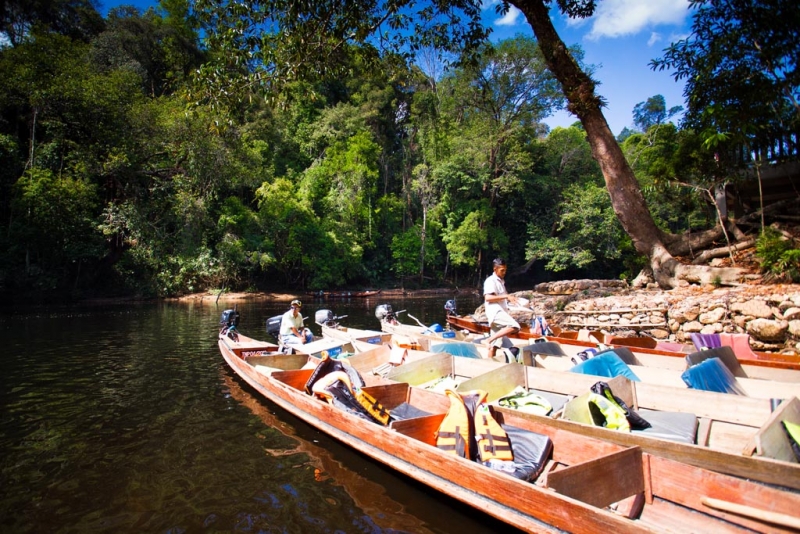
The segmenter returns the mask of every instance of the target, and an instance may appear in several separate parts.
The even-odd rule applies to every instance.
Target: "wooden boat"
[[[315,322],[320,328],[323,337],[340,340],[344,342],[351,343],[356,352],[360,352],[372,349],[375,345],[388,344],[391,342],[391,334],[382,331],[351,328],[343,326],[338,321],[344,317],[335,316],[330,310],[318,310],[315,315]]]
[[[571,356],[575,353],[590,348],[596,348],[599,342],[611,347],[628,347],[638,355],[647,355],[677,358],[682,360],[691,352],[696,352],[688,345],[678,351],[655,348],[654,339],[644,336],[626,337],[597,337],[592,341],[574,339],[570,334],[578,335],[562,331],[557,334],[546,339],[559,342],[564,348],[565,352]],[[737,352],[736,357],[749,378],[775,379],[787,381],[800,381],[800,359],[789,355],[752,352],[748,355]],[[470,317],[456,316],[450,315],[446,319],[451,328],[477,333],[488,332],[488,327]],[[518,339],[527,340],[540,338],[540,335],[527,335],[523,333],[513,336]],[[793,373],[783,373],[784,370],[797,371]],[[653,362],[659,360],[650,358]]]
[[[368,456],[428,486],[527,532],[662,532],[666,530],[689,532],[790,532],[800,527],[796,511],[800,509],[800,495],[695,467],[645,452],[639,447],[626,447],[552,427],[514,413],[496,411],[499,422],[516,427],[523,436],[546,441],[552,445],[531,482],[437,449],[434,436],[450,404],[444,396],[400,383],[378,384],[362,388],[390,411],[404,404],[428,414],[392,421],[384,427],[306,394],[304,388],[315,369],[287,368],[286,355],[260,354],[243,357],[243,349],[225,335],[219,338],[219,350],[230,367],[260,394],[311,425]]]
[[[663,356],[638,353],[626,347],[612,348],[620,367],[603,369],[607,372],[594,372],[595,375],[610,377],[627,372],[631,373],[630,377],[646,383],[682,389],[690,388],[682,377],[687,368],[687,361]],[[721,356],[731,375],[728,385],[730,390],[744,396],[767,399],[784,399],[800,395],[800,372],[792,370],[773,370],[775,376],[782,379],[751,378],[730,351],[723,353],[724,349],[717,349],[710,352],[699,352],[692,355],[693,358]],[[571,372],[580,361],[574,357],[577,351],[570,351],[570,346],[551,341],[542,343],[520,344],[514,345],[521,351],[524,364],[555,371]],[[478,345],[477,350],[483,358],[488,358],[488,345]],[[440,342],[431,341],[427,350],[435,350]],[[495,356],[505,362],[503,353]],[[593,374],[591,370],[585,370],[581,372]]]
[[[459,390],[481,389],[488,393],[488,400],[497,410],[515,412],[521,417],[532,418],[555,429],[573,432],[626,446],[636,446],[649,453],[720,472],[800,490],[800,465],[789,448],[789,443],[779,423],[784,418],[800,423],[800,399],[794,397],[783,402],[774,413],[769,400],[736,397],[734,402],[725,394],[674,388],[630,381],[620,376],[611,380],[585,375],[577,375],[513,364],[454,357],[447,354],[437,354],[395,368],[385,376],[387,380],[409,384],[415,387],[428,387],[447,377],[457,383]],[[563,404],[588,392],[597,380],[605,380],[616,395],[654,424],[653,428],[640,432],[622,432],[576,422],[563,417]],[[496,401],[512,392],[517,386],[547,397],[560,411],[549,417],[524,413],[499,406]],[[688,424],[695,438],[690,442],[681,431]]]

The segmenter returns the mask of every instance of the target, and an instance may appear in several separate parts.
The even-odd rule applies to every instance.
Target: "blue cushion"
[[[707,359],[700,363],[689,368],[680,375],[684,381],[690,388],[707,391],[745,395],[745,392],[737,382],[733,374],[718,357]]]
[[[623,376],[633,381],[641,381],[620,357],[613,352],[608,351],[591,358],[573,367],[571,371],[577,373],[612,378],[619,376]]]
[[[481,356],[474,344],[462,342],[446,342],[437,344],[431,346],[430,352],[437,353],[448,353],[454,356],[476,359],[481,359]]]

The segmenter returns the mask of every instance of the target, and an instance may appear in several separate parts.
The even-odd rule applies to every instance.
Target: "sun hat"
[[[296,299],[291,301],[291,306],[294,307],[301,308],[302,306],[302,304],[300,300]]]

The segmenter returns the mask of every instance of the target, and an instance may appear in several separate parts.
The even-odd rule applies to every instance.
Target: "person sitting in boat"
[[[493,273],[484,281],[485,312],[490,326],[490,335],[486,340],[490,345],[488,353],[490,359],[494,358],[497,347],[502,345],[502,338],[517,333],[520,329],[519,323],[511,317],[508,311],[509,302],[516,303],[516,297],[507,293],[504,280],[507,270],[506,260],[497,257],[493,262]]]
[[[280,339],[283,344],[304,344],[313,341],[313,335],[309,329],[304,327],[303,318],[300,312],[302,305],[301,300],[292,300],[290,310],[283,314],[279,331]]]

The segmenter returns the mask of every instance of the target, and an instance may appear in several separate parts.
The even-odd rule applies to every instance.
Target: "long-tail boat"
[[[436,434],[450,406],[447,397],[399,382],[365,383],[360,390],[390,414],[384,425],[330,403],[305,390],[317,369],[312,359],[301,361],[302,355],[277,354],[269,343],[262,346],[240,334],[237,342],[221,332],[217,345],[228,366],[258,393],[314,427],[371,458],[426,485],[527,532],[662,532],[666,530],[684,532],[791,532],[799,529],[800,494],[725,475],[646,452],[641,447],[620,445],[550,426],[512,412],[493,410],[496,418],[508,431],[514,453],[513,473],[505,466],[500,470],[437,448]],[[524,443],[538,444],[530,451]]]

